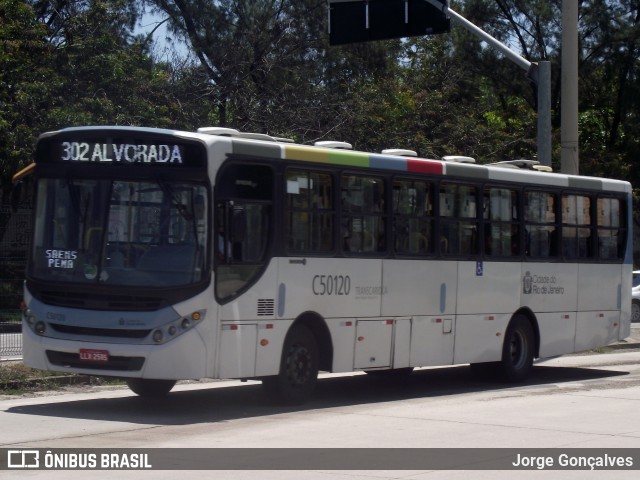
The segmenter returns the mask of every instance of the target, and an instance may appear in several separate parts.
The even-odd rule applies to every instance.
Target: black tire
[[[501,372],[503,379],[509,382],[518,382],[523,380],[529,373],[532,368],[535,348],[535,341],[533,329],[528,319],[522,315],[516,315],[511,321],[508,327],[505,335],[501,362],[499,363]]]
[[[127,380],[127,385],[133,392],[142,397],[162,397],[167,395],[176,384],[176,380],[166,380],[148,379],[132,378]]]
[[[633,300],[632,302],[631,317],[631,322],[636,323],[640,322],[640,302],[637,300]]]
[[[316,386],[318,373],[318,349],[314,334],[305,326],[299,325],[293,327],[287,336],[284,343],[279,374],[275,376],[263,378],[263,385],[268,393],[276,402],[286,405],[293,405],[302,404],[310,398]]]

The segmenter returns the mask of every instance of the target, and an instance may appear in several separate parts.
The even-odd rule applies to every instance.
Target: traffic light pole
[[[448,17],[493,47],[497,49],[513,62],[526,72],[528,78],[536,84],[537,88],[537,152],[538,160],[542,165],[551,166],[551,72],[550,62],[544,61],[533,63],[524,58],[504,44],[481,29],[456,12],[450,9],[448,5],[448,0],[424,0],[439,9]]]

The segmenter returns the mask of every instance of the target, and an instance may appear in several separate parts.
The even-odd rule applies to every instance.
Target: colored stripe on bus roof
[[[407,171],[439,175],[443,175],[444,169],[442,163],[437,161],[423,159],[409,158],[407,160]]]
[[[390,156],[340,150],[334,150],[320,149],[290,145],[284,145],[284,158],[286,159],[330,164],[335,165],[371,168],[409,172],[416,172],[442,175],[444,170],[441,162],[430,160]]]
[[[286,159],[330,164],[335,165],[365,167],[369,167],[369,155],[365,153],[338,150],[320,149],[296,146],[284,145],[284,158]]]

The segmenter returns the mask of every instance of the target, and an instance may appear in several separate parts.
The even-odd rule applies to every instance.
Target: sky
[[[163,23],[153,34],[153,39],[155,44],[153,52],[157,60],[172,60],[176,55],[180,58],[184,58],[188,57],[190,53],[188,47],[185,43],[169,33],[166,23]],[[148,12],[142,16],[135,31],[136,34],[147,34],[153,31],[156,26],[166,18],[163,14]]]

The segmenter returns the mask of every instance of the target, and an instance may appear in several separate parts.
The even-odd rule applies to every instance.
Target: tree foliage
[[[392,147],[412,148],[424,156],[435,157],[456,153],[474,156],[481,162],[536,157],[536,88],[519,68],[456,24],[448,35],[329,47],[328,42],[326,0],[107,0],[0,0],[0,169],[5,187],[11,174],[29,161],[33,143],[42,131],[83,124],[139,125],[191,129],[214,124],[293,138],[306,144],[325,139],[347,140],[359,149],[376,150]],[[640,183],[634,160],[640,149],[639,89],[640,7],[638,0],[580,0],[580,173],[628,179]],[[452,0],[452,8],[532,61],[545,60],[552,63],[554,163],[559,163],[561,0]],[[153,53],[153,43],[134,29],[145,7],[164,17],[173,36],[186,43],[194,61],[160,61]]]

